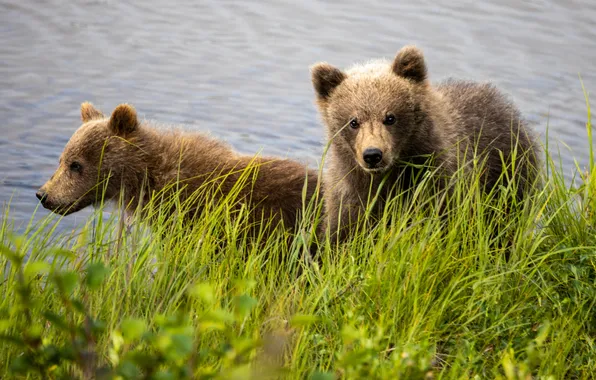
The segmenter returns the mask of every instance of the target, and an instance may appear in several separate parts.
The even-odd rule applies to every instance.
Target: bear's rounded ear
[[[393,72],[399,76],[413,81],[417,83],[421,83],[425,81],[427,77],[427,70],[423,54],[421,50],[415,46],[411,45],[407,45],[398,52],[394,60],[392,67]]]
[[[124,136],[133,132],[137,129],[139,123],[138,122],[137,114],[135,109],[132,105],[126,104],[121,104],[116,107],[111,116],[108,125],[111,131],[116,135],[120,136]]]
[[[321,99],[327,99],[335,88],[346,78],[346,74],[337,68],[325,62],[315,64],[311,68],[311,78],[313,86],[317,93],[317,96]]]
[[[104,116],[101,111],[100,111],[96,108],[89,102],[83,102],[81,105],[81,118],[84,123],[85,123],[92,120],[105,118],[104,117]]]

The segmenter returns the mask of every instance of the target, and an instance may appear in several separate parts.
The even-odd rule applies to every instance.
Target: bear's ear
[[[413,81],[417,83],[421,83],[425,81],[427,77],[427,69],[422,51],[418,48],[412,45],[409,45],[402,48],[397,54],[394,60],[392,67],[393,72],[399,76]]]
[[[125,136],[133,132],[137,129],[139,123],[138,122],[137,114],[135,109],[132,105],[126,104],[121,104],[116,107],[111,116],[108,125],[110,130],[116,135],[121,136]]]
[[[83,102],[81,105],[81,118],[84,123],[85,123],[92,120],[105,118],[104,117],[104,116],[101,111],[100,111],[96,108],[89,102]]]
[[[317,96],[321,99],[327,99],[335,88],[346,78],[346,74],[337,68],[325,62],[315,64],[311,68],[311,77],[314,88],[317,92]]]

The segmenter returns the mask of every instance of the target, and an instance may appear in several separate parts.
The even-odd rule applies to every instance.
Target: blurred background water
[[[322,59],[340,67],[372,58],[392,58],[400,47],[414,42],[424,50],[432,81],[452,76],[478,80],[491,80],[512,96],[543,140],[548,125],[550,144],[559,143],[567,176],[571,176],[575,159],[582,167],[588,164],[588,145],[586,137],[586,106],[579,75],[588,91],[596,89],[594,62],[596,58],[596,0],[577,0],[401,1],[271,1],[211,0],[170,2],[165,0],[121,1],[1,0],[0,9],[0,206],[10,204],[11,214],[17,224],[27,223],[38,204],[34,192],[53,172],[65,143],[80,124],[80,102],[91,101],[108,115],[119,102],[135,104],[141,118],[183,124],[190,129],[207,131],[227,141],[243,153],[265,153],[295,158],[316,166],[323,151],[324,133],[315,106],[308,66]],[[63,227],[75,226],[89,215],[90,209],[64,218]],[[38,210],[36,218],[48,215],[46,210]]]

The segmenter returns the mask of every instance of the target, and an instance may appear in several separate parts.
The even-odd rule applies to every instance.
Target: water
[[[406,2],[372,1],[237,1],[212,0],[171,2],[159,0],[124,2],[115,1],[1,0],[0,13],[0,206],[10,203],[12,215],[17,223],[26,223],[37,206],[35,191],[53,173],[63,146],[80,123],[79,103],[90,100],[107,114],[121,102],[133,103],[142,118],[184,124],[187,128],[207,131],[229,142],[240,152],[273,154],[304,160],[315,167],[322,152],[324,134],[315,106],[308,67],[321,59],[342,67],[376,57],[392,58],[401,46],[416,43],[425,51],[431,79],[439,80],[448,76],[493,81],[512,96],[543,138],[548,124],[551,143],[561,142],[561,158],[570,176],[574,158],[584,167],[589,161],[585,126],[586,110],[579,73],[588,91],[596,91],[596,74],[593,63],[596,59],[596,1],[590,0],[524,1],[444,1],[430,0]],[[83,221],[90,211],[69,215],[63,222],[73,226]],[[45,210],[38,210],[38,218],[48,214]]]

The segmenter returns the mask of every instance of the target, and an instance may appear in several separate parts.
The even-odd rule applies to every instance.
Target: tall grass
[[[250,236],[243,209],[231,216],[233,197],[205,208],[195,224],[188,226],[162,212],[174,204],[181,212],[192,209],[175,198],[154,197],[143,216],[137,215],[129,225],[117,212],[106,219],[101,205],[86,225],[70,234],[58,233],[59,216],[50,215],[37,224],[30,223],[22,236],[14,233],[9,212],[0,222],[0,295],[0,371],[5,377],[56,378],[268,378],[507,378],[594,378],[596,371],[596,198],[596,173],[592,164],[575,185],[566,184],[562,167],[555,164],[546,147],[545,176],[540,187],[515,215],[505,218],[487,208],[501,209],[514,195],[511,190],[490,204],[480,190],[479,177],[455,183],[455,210],[446,219],[437,217],[437,199],[427,196],[423,182],[409,202],[389,201],[379,223],[356,231],[345,244],[322,243],[320,263],[309,260],[308,249],[316,222],[320,222],[321,203],[305,201],[304,218],[296,234],[289,237],[282,228]],[[510,245],[494,244],[496,239],[509,239]],[[589,102],[587,128],[591,137]],[[497,226],[502,235],[492,233]]]

